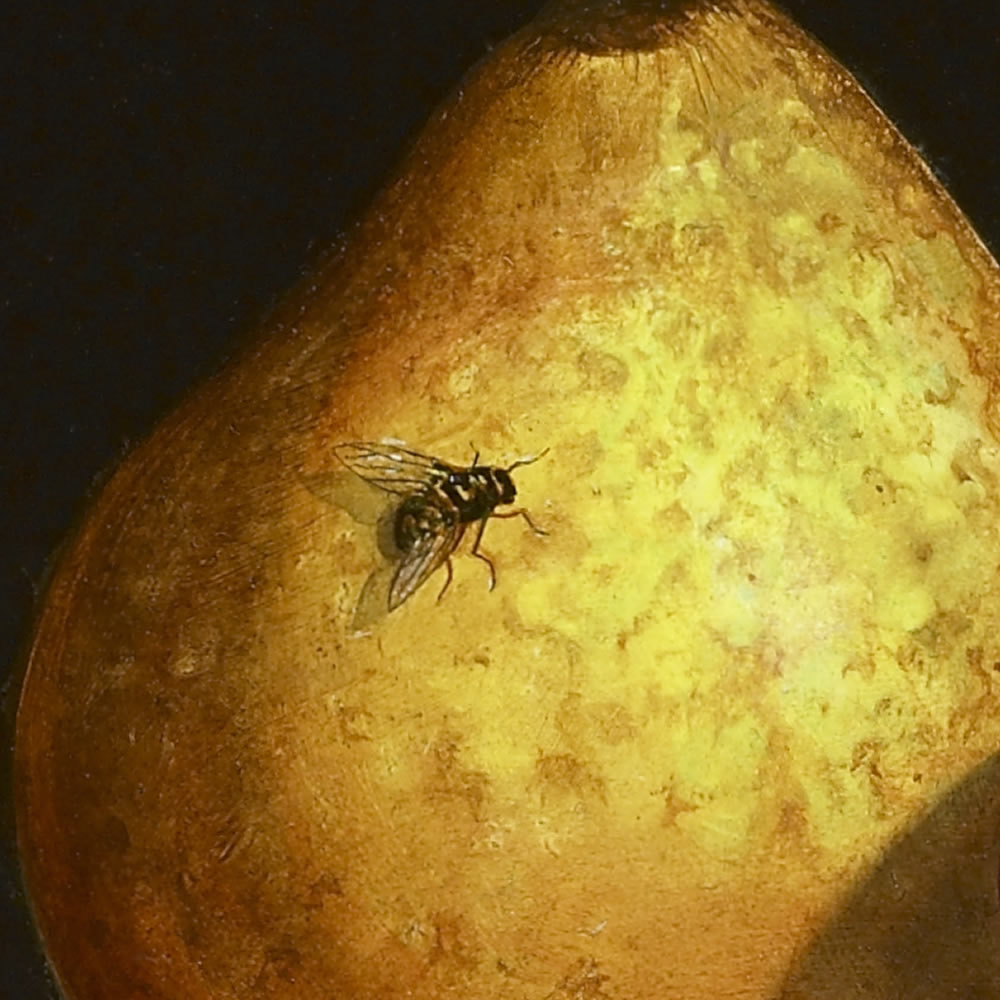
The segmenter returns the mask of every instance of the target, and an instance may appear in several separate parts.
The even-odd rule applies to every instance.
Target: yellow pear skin
[[[761,0],[689,3],[657,16],[645,4],[551,8],[481,64],[431,123],[344,253],[321,265],[264,329],[258,346],[178,410],[113,477],[54,576],[32,650],[18,716],[19,846],[40,930],[70,1000],[272,998],[367,1000],[765,1000],[880,857],[1000,744],[1000,320],[1000,271],[930,171],[844,70],[814,41]],[[511,475],[540,536],[518,518],[489,520],[481,543],[497,574],[470,555],[473,529],[456,551],[448,590],[443,566],[397,609],[357,624],[360,598],[382,559],[375,525],[321,485],[346,476],[333,447],[388,438],[448,463],[502,465],[549,450]]]

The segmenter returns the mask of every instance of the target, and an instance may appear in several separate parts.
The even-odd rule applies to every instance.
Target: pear
[[[324,263],[271,320],[256,347],[179,409],[113,476],[53,578],[30,656],[16,732],[19,842],[38,924],[67,997],[537,1000],[837,996],[946,995],[996,980],[996,957],[976,943],[903,991],[904,959],[947,948],[948,925],[923,920],[945,857],[978,857],[954,912],[991,914],[993,770],[978,770],[1000,742],[1000,423],[997,265],[925,165],[846,72],[821,47],[763,0],[693,3],[555,5],[490,56],[432,121],[345,251]],[[464,538],[427,527],[414,544],[436,545],[418,585],[391,609],[384,585],[413,553],[399,535],[400,505],[413,498],[463,517]],[[378,490],[371,462],[342,462],[338,446],[361,442],[405,486]],[[509,469],[518,496],[469,507],[498,469]],[[893,944],[894,926],[928,931]]]

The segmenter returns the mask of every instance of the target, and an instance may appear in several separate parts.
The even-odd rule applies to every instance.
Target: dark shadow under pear
[[[792,967],[774,1000],[943,1000],[946,996],[968,1000],[1000,1000],[1000,901],[998,889],[1000,826],[1000,754],[985,762],[939,801],[932,811],[890,847],[866,879],[849,891],[841,907]]]

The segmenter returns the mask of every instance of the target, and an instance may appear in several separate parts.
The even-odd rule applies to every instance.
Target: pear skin
[[[853,885],[892,891],[881,860],[940,808],[1000,743],[1000,270],[924,163],[854,81],[814,40],[761,0],[676,4],[555,4],[479,66],[431,122],[344,252],[324,261],[269,322],[256,347],[179,409],[114,475],[54,575],[34,642],[19,711],[17,757],[19,843],[38,925],[68,998],[444,1000],[679,1000],[807,995],[821,968],[852,980],[871,900],[844,901]],[[515,518],[489,519],[482,540],[497,586],[465,534],[443,596],[444,565],[391,613],[365,605],[386,558],[377,527],[393,510],[365,512],[333,450],[339,443],[390,439],[449,464],[505,467],[548,449],[543,459],[513,470],[518,500],[546,536]],[[935,820],[940,852],[973,850],[962,823]],[[820,934],[850,925],[849,948],[809,951]],[[965,962],[948,965],[937,995],[967,987]],[[915,918],[924,893],[895,901],[893,920]]]

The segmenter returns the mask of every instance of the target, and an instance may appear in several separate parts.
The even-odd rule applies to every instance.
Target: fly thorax
[[[466,523],[482,519],[487,516],[497,503],[496,488],[488,467],[474,467],[469,469],[455,472],[441,487],[441,491],[461,522]]]

